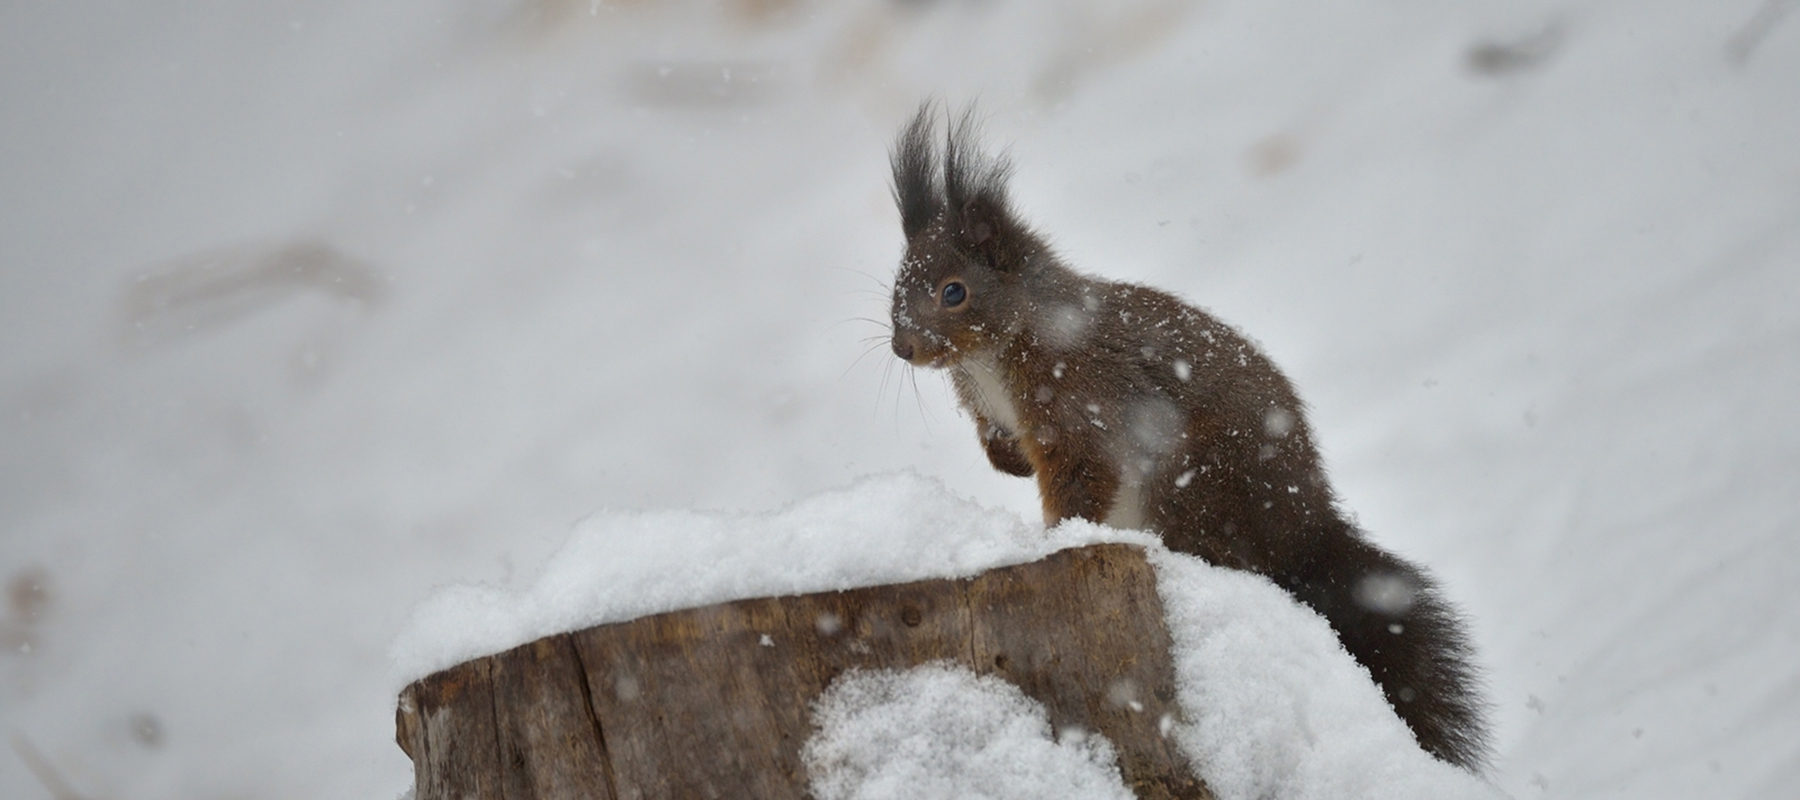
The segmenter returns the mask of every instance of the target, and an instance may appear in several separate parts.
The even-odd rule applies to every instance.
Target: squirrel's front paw
[[[994,437],[983,439],[983,445],[990,462],[995,469],[1018,477],[1028,477],[1034,474],[1034,467],[1021,451],[1016,440],[1011,438]]]

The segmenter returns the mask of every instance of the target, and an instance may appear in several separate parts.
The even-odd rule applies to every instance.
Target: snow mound
[[[1217,566],[1158,547],[1149,550],[1173,644],[1179,704],[1186,719],[1172,730],[1181,749],[1220,800],[1263,798],[1504,798],[1497,788],[1422,751],[1364,669],[1344,650],[1324,619],[1263,577]]]
[[[1501,796],[1495,787],[1426,755],[1322,619],[1266,579],[1168,551],[1152,536],[1074,520],[1049,530],[958,496],[936,480],[907,473],[871,477],[766,515],[678,511],[597,514],[579,524],[530,589],[518,592],[487,586],[446,587],[422,604],[392,649],[399,685],[442,668],[554,633],[736,599],[829,591],[926,579],[967,577],[998,567],[1035,561],[1061,549],[1103,542],[1134,543],[1148,550],[1174,644],[1178,702],[1185,718],[1168,731],[1199,774],[1222,800],[1258,798],[1468,798]],[[903,672],[859,672],[835,682],[815,712],[820,731],[806,753],[820,797],[966,797],[1109,796],[1106,783],[1085,783],[1094,764],[1112,764],[1110,744],[1051,741],[1043,713],[1009,685],[941,665]],[[1037,794],[1039,787],[1097,787],[1091,792]]]
[[[1045,708],[1002,679],[978,676],[959,666],[937,663],[906,670],[850,671],[836,679],[814,706],[816,731],[803,749],[813,795],[823,800],[944,799],[1133,798],[1121,779],[1113,746],[1103,736],[1068,733],[1055,740]]]
[[[1153,544],[1152,537],[1098,527],[1063,527],[1047,532],[1010,512],[990,509],[956,495],[935,479],[905,473],[866,478],[844,489],[822,493],[769,514],[733,514],[692,511],[600,512],[581,522],[528,590],[517,592],[482,584],[443,587],[420,604],[391,649],[398,687],[449,666],[564,631],[745,598],[794,595],[939,578],[969,577],[996,567],[1032,562],[1062,549],[1107,541]]]

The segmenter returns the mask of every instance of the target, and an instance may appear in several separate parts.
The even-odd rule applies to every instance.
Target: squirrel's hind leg
[[[1097,523],[1104,522],[1119,491],[1120,477],[1117,468],[1091,448],[1084,449],[1061,443],[1048,447],[1038,447],[1034,460],[1046,525],[1053,525],[1069,518],[1081,518]]]

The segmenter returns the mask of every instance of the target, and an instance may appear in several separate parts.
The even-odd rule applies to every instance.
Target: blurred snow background
[[[394,744],[386,651],[414,603],[447,582],[524,586],[580,517],[598,508],[770,510],[868,474],[913,467],[984,503],[1035,514],[1031,484],[992,473],[938,377],[895,369],[876,337],[900,237],[886,190],[886,144],[922,96],[981,100],[995,145],[1012,144],[1018,203],[1081,269],[1174,289],[1262,340],[1308,400],[1340,493],[1379,542],[1429,565],[1473,619],[1497,706],[1500,785],[1517,797],[1767,797],[1800,781],[1800,203],[1800,21],[1792,0],[1429,2],[890,0],[410,0],[318,3],[9,3],[0,8],[0,656],[0,796],[34,798],[65,790],[91,799],[391,797],[410,783],[410,763]]]

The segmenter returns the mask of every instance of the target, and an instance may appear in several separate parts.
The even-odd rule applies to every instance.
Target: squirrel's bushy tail
[[[1419,568],[1369,543],[1349,523],[1339,522],[1340,530],[1323,531],[1312,539],[1317,548],[1295,574],[1273,576],[1291,593],[1325,617],[1349,653],[1369,670],[1388,700],[1425,750],[1450,763],[1478,773],[1485,764],[1487,742],[1472,653],[1454,610],[1441,599],[1429,578]]]

